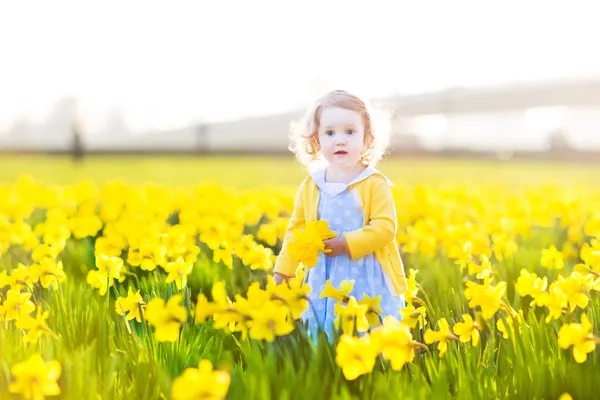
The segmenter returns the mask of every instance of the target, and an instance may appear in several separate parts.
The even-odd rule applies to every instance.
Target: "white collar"
[[[347,184],[344,184],[344,189],[349,186],[359,182],[365,179],[374,174],[378,174],[384,177],[390,186],[396,186],[386,176],[374,167],[368,166],[360,174]],[[324,167],[316,170],[310,173],[310,175],[315,183],[322,189],[325,189],[325,176],[326,168]]]

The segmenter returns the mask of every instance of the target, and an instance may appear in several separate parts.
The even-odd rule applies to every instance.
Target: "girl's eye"
[[[334,131],[329,130],[324,133],[328,136],[332,136],[334,135]]]
[[[349,135],[351,135],[355,133],[355,132],[354,130],[350,129],[345,132]]]

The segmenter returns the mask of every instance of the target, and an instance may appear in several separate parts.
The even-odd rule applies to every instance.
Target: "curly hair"
[[[303,165],[308,166],[316,161],[322,161],[322,155],[317,136],[322,110],[327,107],[337,107],[358,112],[362,117],[364,128],[364,141],[366,149],[361,158],[361,163],[366,166],[374,166],[384,155],[389,145],[390,137],[389,117],[383,109],[378,109],[369,105],[356,95],[344,90],[333,90],[315,101],[300,120],[292,121],[290,125],[290,141],[289,149]]]

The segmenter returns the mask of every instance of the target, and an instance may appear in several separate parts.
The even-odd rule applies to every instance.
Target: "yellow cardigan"
[[[378,171],[365,178],[349,185],[349,190],[360,198],[359,207],[363,210],[365,223],[362,229],[344,234],[350,253],[350,259],[355,260],[374,252],[377,259],[398,295],[404,293],[407,287],[403,264],[395,240],[397,229],[396,211],[392,195],[387,178]],[[290,257],[288,250],[288,244],[294,230],[303,226],[308,221],[316,221],[319,201],[319,189],[310,175],[300,184],[294,203],[294,209],[289,222],[281,250],[275,261],[274,272],[289,276],[295,276],[299,263]]]

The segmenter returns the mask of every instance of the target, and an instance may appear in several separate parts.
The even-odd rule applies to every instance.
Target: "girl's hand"
[[[281,284],[284,280],[287,284],[287,281],[292,277],[289,277],[285,275],[279,273],[275,273],[274,275],[274,279],[276,284],[277,285]]]
[[[343,236],[338,236],[333,238],[329,239],[323,241],[326,250],[329,249],[332,251],[324,253],[326,256],[333,257],[338,256],[342,254],[349,254],[349,250],[346,242]]]

